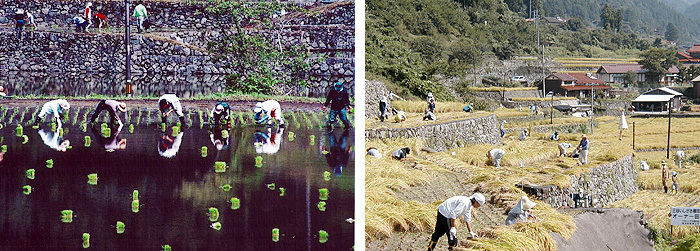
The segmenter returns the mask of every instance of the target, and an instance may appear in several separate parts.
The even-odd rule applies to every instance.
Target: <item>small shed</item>
[[[680,110],[682,104],[681,101],[682,93],[678,92],[666,87],[662,87],[648,91],[642,94],[632,101],[632,104],[635,108],[633,113],[663,113],[668,112],[668,104],[670,101],[671,105],[672,111],[676,111]]]

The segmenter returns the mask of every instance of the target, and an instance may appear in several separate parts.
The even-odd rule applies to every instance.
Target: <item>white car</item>
[[[511,80],[515,82],[517,82],[522,83],[527,82],[527,81],[524,76],[514,76]]]

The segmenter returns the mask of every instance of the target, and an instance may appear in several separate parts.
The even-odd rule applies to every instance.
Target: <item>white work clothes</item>
[[[502,158],[503,158],[505,154],[505,150],[497,148],[490,150],[489,154],[492,162],[496,167],[500,167],[500,162]]]
[[[273,119],[278,121],[280,125],[284,125],[284,122],[280,104],[274,100],[268,100],[264,102],[258,102],[254,108],[254,112],[257,120],[264,117],[267,117],[267,124],[271,124],[274,123]]]
[[[406,116],[404,112],[405,111],[398,111],[396,115],[395,116],[395,121],[398,122],[402,122],[406,120]]]
[[[507,226],[508,225],[511,225],[515,223],[519,220],[524,221],[522,222],[527,222],[527,218],[529,217],[529,213],[527,211],[523,210],[522,211],[523,205],[523,201],[521,198],[514,208],[509,211],[508,216],[505,222]]]
[[[650,167],[647,162],[642,160],[640,164],[640,167],[642,171],[647,171],[651,168]]]
[[[46,131],[42,129],[38,132],[44,144],[52,149],[59,151],[66,151],[66,147],[69,145],[67,141],[65,145],[61,145],[62,141],[62,140],[60,136],[59,129],[55,132]]]
[[[677,167],[682,168],[682,161],[685,157],[685,152],[681,150],[675,153],[674,160]]]
[[[179,150],[182,140],[184,134],[183,132],[179,132],[179,133],[175,138],[171,147],[163,149],[159,147],[159,152],[160,156],[168,158],[171,158],[175,156]]]
[[[560,151],[560,156],[566,156],[567,149],[571,147],[573,145],[569,143],[560,143],[559,145],[558,143],[559,153]]]
[[[283,136],[284,128],[279,128],[276,133],[272,134],[272,128],[267,128],[267,136],[260,142],[256,142],[254,146],[255,146],[256,153],[261,154],[275,154],[280,150],[281,144],[283,140]]]
[[[179,117],[184,117],[184,113],[183,113],[181,104],[178,97],[174,94],[164,94],[166,95],[162,95],[159,99],[160,104],[160,100],[164,100],[171,104],[174,111],[178,116]]]
[[[60,105],[63,104],[68,104],[67,100],[63,99],[57,99],[59,100],[54,100],[47,102],[43,105],[41,110],[38,116],[42,119],[45,119],[47,115],[53,115],[57,122],[57,125],[59,128],[62,127],[60,116],[63,111],[63,110]]]
[[[373,148],[367,151],[367,155],[373,156],[379,158],[383,157],[382,156],[382,155],[377,149]]]
[[[519,140],[524,141],[527,137],[527,133],[525,131],[521,131],[520,135],[519,136]]]
[[[455,196],[446,200],[438,206],[438,212],[444,216],[448,219],[456,219],[463,216],[466,222],[471,222],[471,214],[472,206],[471,201],[472,197],[462,196]]]

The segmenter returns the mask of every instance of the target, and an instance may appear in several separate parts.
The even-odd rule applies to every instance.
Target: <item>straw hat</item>
[[[117,108],[120,110],[118,111],[125,112],[126,110],[126,104],[124,102],[120,102],[117,106]]]
[[[584,134],[583,133],[582,138],[586,138],[588,137]]]
[[[527,196],[522,196],[521,199],[523,202],[523,206],[522,210],[528,210],[536,206],[536,203],[532,202]]]

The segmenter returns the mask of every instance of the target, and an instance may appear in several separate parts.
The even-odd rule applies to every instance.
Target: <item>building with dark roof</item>
[[[639,64],[612,64],[608,65],[602,65],[596,72],[600,80],[601,80],[607,83],[615,83],[627,85],[632,83],[627,83],[624,79],[624,75],[628,72],[634,72],[636,75],[636,82],[645,82],[649,71],[645,69]],[[661,77],[660,82],[661,85],[673,86],[676,82],[676,78],[678,77],[679,69],[675,66],[673,66],[667,70],[667,74]]]
[[[571,97],[585,97],[590,95],[592,89],[605,91],[605,95],[607,96],[609,90],[613,88],[607,84],[602,80],[592,77],[585,73],[554,73],[545,78],[545,92],[552,91],[555,95]]]

